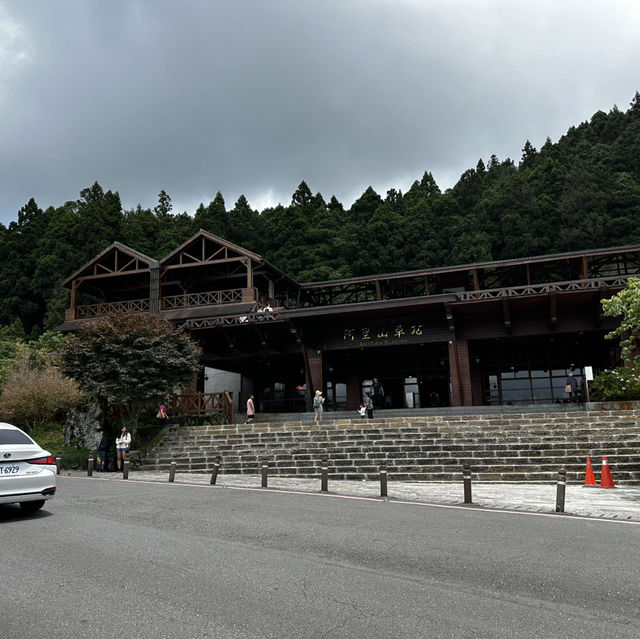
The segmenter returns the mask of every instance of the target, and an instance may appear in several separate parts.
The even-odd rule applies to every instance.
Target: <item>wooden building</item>
[[[80,323],[114,310],[128,309],[152,314],[186,327],[203,347],[203,365],[240,373],[251,381],[262,410],[293,411],[305,408],[314,389],[323,389],[330,409],[356,409],[376,376],[385,390],[385,407],[397,408],[567,402],[566,379],[575,377],[579,394],[586,366],[596,371],[616,365],[617,347],[603,337],[616,323],[603,315],[600,301],[623,288],[629,276],[640,276],[640,247],[623,247],[301,284],[272,266],[260,256],[202,230],[159,262],[116,242],[68,278],[63,285],[71,290],[71,301],[62,330],[74,330]]]

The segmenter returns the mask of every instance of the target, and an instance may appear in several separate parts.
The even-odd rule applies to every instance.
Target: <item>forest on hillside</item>
[[[404,193],[393,188],[383,195],[369,188],[347,209],[333,196],[329,201],[302,182],[288,204],[256,211],[242,195],[230,209],[219,191],[211,203],[201,204],[193,214],[172,212],[171,197],[161,190],[156,207],[123,210],[118,191],[104,190],[97,182],[81,191],[78,199],[59,206],[45,206],[30,199],[7,227],[0,224],[0,327],[16,336],[36,334],[61,324],[69,299],[60,282],[116,240],[153,258],[160,259],[202,228],[256,253],[302,283],[365,275],[640,243],[640,93],[636,92],[628,110],[597,111],[589,121],[570,128],[555,144],[548,139],[539,150],[527,141],[518,162],[493,156],[464,172],[454,187],[442,192],[428,171]]]

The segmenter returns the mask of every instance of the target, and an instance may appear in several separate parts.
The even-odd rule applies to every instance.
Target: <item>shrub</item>
[[[5,418],[27,431],[56,418],[81,403],[84,397],[76,382],[63,376],[59,369],[50,364],[42,367],[34,367],[26,360],[21,360],[9,373],[0,397],[0,411]]]
[[[591,386],[594,396],[600,401],[617,401],[640,400],[640,371],[634,368],[621,367],[616,369],[604,371],[595,376]]]
[[[78,446],[72,443],[65,443],[62,426],[60,424],[46,423],[36,427],[31,431],[30,436],[44,449],[48,451],[54,456],[61,455],[63,469],[87,469],[88,458],[91,453],[90,449]]]

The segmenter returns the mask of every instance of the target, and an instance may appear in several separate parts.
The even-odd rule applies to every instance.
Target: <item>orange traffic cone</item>
[[[591,458],[587,457],[585,478],[585,482],[584,486],[589,487],[597,487],[598,485],[595,478],[590,459]]]
[[[600,488],[615,488],[612,478],[608,463],[605,455],[602,460],[601,479]]]

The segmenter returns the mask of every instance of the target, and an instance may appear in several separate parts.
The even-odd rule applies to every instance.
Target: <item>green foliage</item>
[[[633,368],[621,367],[616,369],[604,371],[595,376],[591,386],[593,396],[600,401],[619,401],[640,400],[640,371]]]
[[[65,343],[62,351],[63,371],[77,380],[81,388],[98,401],[105,415],[108,406],[119,406],[124,409],[124,417],[133,420],[134,425],[141,411],[155,406],[176,390],[191,381],[199,369],[200,349],[184,331],[174,328],[169,322],[131,312],[121,312],[105,316],[83,327]]]
[[[611,317],[620,317],[620,323],[618,327],[606,335],[606,339],[622,338],[620,342],[622,359],[627,367],[640,367],[640,360],[636,338],[640,331],[640,279],[630,277],[625,288],[610,298],[602,301],[603,310],[605,315]]]
[[[52,363],[50,354],[44,346],[33,345],[31,349],[23,344],[16,343],[16,353],[8,370],[4,381],[0,398],[0,412],[6,420],[16,424],[27,431],[64,415],[68,410],[79,405],[83,400],[83,395],[75,381],[64,376],[59,369]]]
[[[51,453],[54,457],[60,454],[61,458],[61,465],[62,469],[86,470],[89,456],[95,452],[85,447],[79,446],[73,443],[65,443],[62,427],[59,423],[46,423],[35,428],[30,432],[30,436],[44,449]]]
[[[46,422],[33,428],[29,434],[42,448],[55,455],[62,450],[65,444],[63,430],[61,424],[57,423],[48,423]]]

